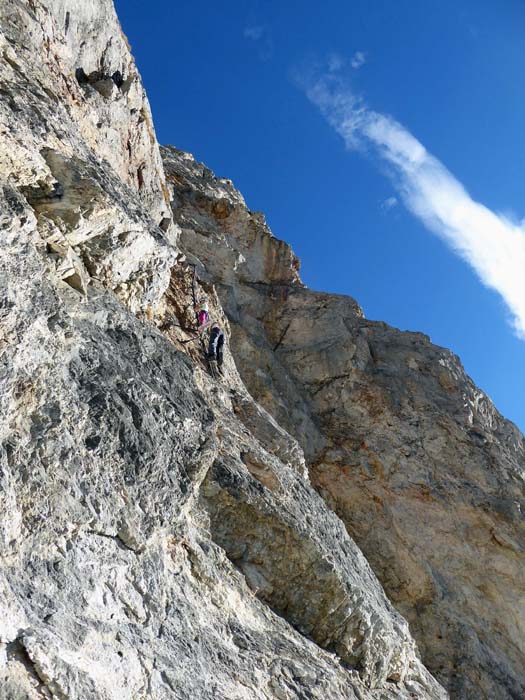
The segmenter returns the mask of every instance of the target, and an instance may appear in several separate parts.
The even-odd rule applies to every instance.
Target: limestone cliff
[[[403,333],[382,323],[367,321],[352,298],[309,291],[299,281],[296,259],[287,245],[273,237],[260,214],[250,212],[230,182],[218,178],[186,154],[171,148],[163,150],[167,176],[173,190],[173,212],[182,231],[180,244],[199,259],[216,288],[231,325],[233,355],[251,395],[304,447],[310,480],[359,545],[397,609],[405,616],[421,650],[423,660],[454,698],[525,699],[524,663],[525,659],[525,531],[525,441],[515,426],[501,417],[489,399],[467,378],[458,358],[419,333]]]
[[[468,381],[453,357],[416,335],[407,336],[365,320],[352,300],[308,291],[299,280],[297,261],[287,245],[272,237],[262,215],[249,212],[237,190],[179,150],[165,150],[166,179],[144,90],[110,0],[10,0],[0,5],[0,424],[0,699],[5,700],[77,699],[230,700],[276,699],[437,700],[448,696],[421,661],[407,618],[428,664],[457,697],[520,697],[519,565],[523,542],[517,505],[523,442]],[[204,295],[231,340],[223,378],[211,377],[195,327],[195,305]],[[473,576],[491,561],[507,582],[497,588],[495,575],[470,598]],[[429,487],[429,454],[444,472]],[[485,478],[471,489],[468,458]],[[432,544],[430,512],[440,523]],[[430,640],[431,624],[445,641]],[[429,504],[422,521],[416,503]],[[513,602],[514,631],[508,626]],[[487,559],[473,563],[478,550]],[[451,566],[443,566],[448,546]]]
[[[394,610],[359,549],[308,482],[302,447],[249,395],[229,355],[225,381],[209,377],[198,341],[184,330],[193,324],[195,296],[207,292],[215,318],[223,318],[219,300],[200,269],[196,275],[177,250],[178,227],[171,222],[166,185],[148,105],[134,64],[109,1],[19,0],[0,5],[1,253],[0,596],[0,697],[8,700],[47,698],[236,698],[442,698],[443,691],[420,662],[405,620]]]

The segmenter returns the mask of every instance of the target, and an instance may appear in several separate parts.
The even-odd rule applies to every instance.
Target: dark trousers
[[[221,329],[217,328],[212,328],[210,335],[208,353],[210,358],[216,359],[219,367],[221,367],[223,362],[224,333]]]

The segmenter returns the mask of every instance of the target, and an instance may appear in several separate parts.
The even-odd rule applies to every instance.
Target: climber
[[[203,333],[204,329],[208,327],[210,323],[209,310],[207,301],[204,300],[201,305],[197,315],[198,323],[197,333]]]
[[[208,354],[208,360],[216,360],[219,371],[222,371],[224,339],[225,339],[224,333],[217,323],[213,323],[210,334]]]

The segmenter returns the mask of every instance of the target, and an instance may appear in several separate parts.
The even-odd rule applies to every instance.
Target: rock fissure
[[[139,554],[139,552],[131,546],[130,546],[117,534],[115,535],[107,533],[88,529],[85,531],[87,534],[94,535],[98,537],[103,537],[112,540],[117,543],[118,546],[126,550],[131,551],[135,554]]]
[[[7,663],[16,663],[20,664],[26,672],[30,680],[30,684],[36,689],[37,697],[47,700],[53,698],[52,683],[39,670],[38,664],[33,661],[25,645],[23,635],[6,644],[6,651],[5,649]]]

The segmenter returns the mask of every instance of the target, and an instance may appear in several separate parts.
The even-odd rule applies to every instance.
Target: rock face
[[[163,149],[167,177],[173,189],[173,213],[181,229],[181,246],[196,257],[217,290],[231,327],[233,353],[242,377],[251,394],[304,448],[310,481],[360,546],[393,603],[408,621],[426,664],[454,698],[516,699],[525,697],[525,538],[524,439],[515,426],[502,418],[487,397],[473,385],[454,354],[433,345],[423,334],[401,332],[382,323],[368,321],[351,298],[309,291],[299,282],[297,262],[288,246],[272,236],[260,214],[250,212],[230,182],[216,178],[206,167],[174,148]]]
[[[135,311],[143,310],[161,296],[166,286],[174,254],[167,241],[176,242],[177,232],[170,219],[168,196],[147,99],[110,2],[35,2],[5,2],[0,9],[0,50],[2,57],[0,143],[0,163],[6,199],[15,197],[10,188],[14,188],[30,206],[32,217],[36,217],[39,237],[48,267],[84,294],[92,277],[113,291]]]
[[[418,334],[406,334],[366,320],[354,300],[305,289],[291,248],[271,235],[261,214],[250,212],[234,186],[177,149],[163,149],[165,175],[146,97],[110,0],[14,0],[0,5],[0,434],[0,699],[294,700],[442,700],[452,698],[523,698],[523,438],[466,378],[457,359]],[[205,357],[205,336],[195,335],[195,310],[204,297],[229,338],[223,378],[212,373]]]
[[[16,0],[0,5],[0,181],[0,696],[1,700],[150,699],[254,700],[261,699],[440,700],[447,694],[422,664],[405,619],[392,606],[366,560],[340,520],[310,484],[302,440],[312,425],[308,456],[325,444],[309,404],[285,373],[299,403],[283,423],[268,401],[256,403],[237,372],[234,357],[227,353],[224,378],[211,377],[203,355],[204,341],[192,331],[196,304],[206,294],[212,314],[230,332],[239,325],[227,319],[213,284],[214,270],[184,257],[177,246],[180,230],[168,208],[169,196],[146,98],[110,1]],[[227,196],[212,204],[210,243],[221,230],[221,221],[232,222],[236,212],[239,243],[250,233],[249,245],[228,257],[231,288],[241,267],[254,288],[275,283],[301,287],[290,248],[271,239],[261,216],[249,215],[230,183],[223,183]],[[187,197],[201,196],[188,185]],[[289,432],[296,417],[301,430]]]

